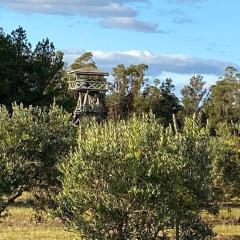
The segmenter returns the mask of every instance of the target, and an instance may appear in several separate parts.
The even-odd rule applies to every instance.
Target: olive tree
[[[200,212],[204,209],[209,210],[208,203],[213,202],[214,198],[212,189],[211,164],[211,157],[212,141],[207,127],[201,127],[196,119],[186,119],[184,129],[180,132],[174,127],[165,128],[157,122],[153,115],[140,117],[133,117],[129,121],[109,122],[102,125],[92,124],[79,131],[76,149],[58,166],[63,175],[60,180],[62,184],[62,189],[55,199],[58,208],[54,211],[55,215],[59,216],[67,226],[78,232],[81,239],[164,239],[173,234],[178,239],[206,239],[213,235],[211,228],[200,218]]]
[[[240,152],[239,148],[240,144],[240,124],[228,124],[227,122],[218,124],[216,131],[217,136],[216,151],[217,149],[215,156],[213,164],[214,168],[213,167],[214,179],[214,183],[220,194],[225,200],[230,200],[234,198],[239,198],[240,194]]]
[[[21,105],[20,106],[14,105],[11,117],[4,106],[0,106],[0,213],[6,208],[8,204],[12,202],[25,191],[32,191],[37,198],[38,195],[38,200],[42,199],[51,190],[58,187],[59,182],[56,178],[60,173],[56,167],[62,156],[66,155],[75,142],[75,128],[70,121],[70,115],[66,113],[60,108],[54,105],[50,109],[32,108],[33,107],[25,108]]]

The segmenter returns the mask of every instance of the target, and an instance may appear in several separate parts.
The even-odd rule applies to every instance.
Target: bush
[[[186,236],[192,236],[197,227],[201,228],[203,234],[195,235],[195,239],[206,239],[213,234],[210,227],[200,221],[200,211],[208,207],[208,203],[213,201],[211,170],[211,157],[212,143],[208,129],[200,126],[197,119],[187,119],[183,131],[179,132],[171,127],[165,128],[157,123],[153,116],[144,116],[140,118],[134,117],[128,121],[110,122],[101,125],[91,124],[79,133],[76,150],[71,153],[59,167],[63,175],[62,180],[62,190],[56,198],[56,203],[59,207],[55,213],[71,228],[77,231],[83,239],[158,239],[162,236],[167,236],[167,232],[175,230],[177,239],[190,239]],[[188,224],[188,229],[183,228]]]
[[[51,189],[57,187],[59,183],[56,178],[60,174],[55,165],[61,160],[61,157],[66,155],[74,144],[75,140],[75,128],[70,122],[70,115],[66,113],[61,109],[54,105],[49,109],[31,108],[33,107],[25,108],[22,106],[14,105],[12,117],[4,106],[0,107],[0,213],[6,208],[6,206],[22,194],[23,191],[33,191],[36,197],[40,191],[46,193]]]
[[[233,198],[239,198],[240,194],[240,147],[240,126],[237,124],[231,124],[223,123],[218,125],[217,132],[217,144],[216,142],[217,149],[217,153],[214,159],[214,168],[215,184],[222,196],[224,200],[230,200]]]

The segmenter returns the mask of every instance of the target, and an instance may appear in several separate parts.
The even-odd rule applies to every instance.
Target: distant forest
[[[156,79],[150,82],[146,75],[148,67],[145,63],[135,65],[125,66],[119,63],[112,71],[113,80],[110,91],[106,94],[105,103],[106,110],[108,114],[108,118],[117,119],[124,119],[128,118],[134,114],[138,114],[150,112],[154,113],[159,120],[167,126],[171,121],[174,113],[180,123],[185,116],[189,116],[197,112],[201,112],[203,121],[209,120],[213,125],[219,122],[238,122],[240,117],[240,74],[237,68],[226,66],[225,73],[221,78],[217,79],[215,84],[207,89],[203,76],[199,75],[194,75],[188,80],[188,84],[181,89],[181,98],[179,99],[174,92],[175,87],[171,78],[163,80]],[[55,102],[69,112],[73,112],[76,102],[76,100],[71,92],[68,91],[67,69],[64,70],[63,53],[55,50],[54,44],[47,38],[39,41],[34,48],[28,40],[26,32],[22,27],[19,27],[9,34],[5,33],[3,29],[0,29],[0,104],[5,105],[11,112],[11,106],[13,102],[21,103],[25,106],[48,106]],[[97,67],[97,63],[93,62],[93,56],[91,52],[86,52],[75,61],[70,67],[70,69],[75,69],[87,66]]]

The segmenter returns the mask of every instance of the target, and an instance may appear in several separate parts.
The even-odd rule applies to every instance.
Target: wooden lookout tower
[[[106,78],[109,74],[92,67],[88,67],[82,68],[76,70],[72,70],[68,72],[69,78],[69,90],[75,91],[78,99],[76,108],[74,112],[74,120],[77,124],[81,118],[85,116],[89,117],[93,117],[99,120],[103,119],[106,114],[103,104],[104,93],[108,92],[108,83]]]

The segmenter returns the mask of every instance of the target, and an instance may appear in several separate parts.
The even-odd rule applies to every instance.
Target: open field
[[[14,206],[11,206],[8,212],[8,217],[1,220],[0,225],[0,240],[73,240],[77,239],[77,234],[66,231],[58,220],[52,220],[48,218],[43,223],[36,225],[34,215],[34,210],[26,203],[29,196],[24,196],[19,203],[18,201]],[[203,217],[214,225],[214,229],[217,234],[218,232],[217,240],[240,240],[240,225],[233,224],[235,220],[240,216],[240,208],[232,208],[230,213],[226,208],[222,208],[218,216],[214,216],[206,214],[203,214]]]
[[[34,222],[34,212],[32,208],[25,206],[17,207],[11,207],[9,210],[9,216],[3,220],[0,224],[0,240],[72,240],[76,239],[76,234],[65,231],[59,222],[51,220],[49,220],[37,226]]]
[[[62,225],[58,221],[49,220],[37,226],[34,222],[34,212],[32,208],[24,206],[18,207],[14,206],[9,209],[9,216],[0,223],[0,240],[76,240],[77,235],[64,230]],[[240,225],[220,224],[214,225],[214,230],[220,235],[215,239],[222,240],[240,240]],[[234,213],[240,211],[238,208]]]
[[[224,236],[234,236],[238,237],[239,240],[240,240],[240,226],[230,225],[217,225],[214,227],[215,233],[216,231],[219,235]]]

